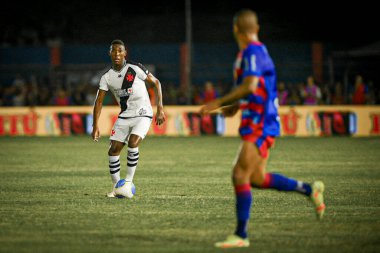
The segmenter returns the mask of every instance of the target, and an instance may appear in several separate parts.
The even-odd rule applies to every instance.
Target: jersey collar
[[[120,71],[115,70],[113,67],[112,65],[111,68],[114,72],[119,73],[121,73],[127,64],[127,62],[125,59],[124,62],[123,66],[120,70]]]

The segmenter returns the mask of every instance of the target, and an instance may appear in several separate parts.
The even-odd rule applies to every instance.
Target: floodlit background
[[[118,37],[127,43],[130,59],[140,62],[150,68],[162,82],[165,90],[164,102],[168,105],[201,104],[205,97],[207,82],[211,82],[216,97],[224,94],[232,88],[232,65],[237,49],[232,34],[232,18],[235,12],[242,8],[252,8],[258,12],[261,26],[260,38],[267,46],[277,68],[280,90],[288,93],[288,98],[280,102],[291,105],[303,104],[302,90],[306,84],[308,77],[313,77],[321,92],[318,104],[380,104],[379,80],[380,37],[376,29],[378,23],[377,10],[369,5],[342,5],[335,8],[324,2],[299,4],[291,3],[275,9],[271,4],[251,1],[162,1],[142,4],[138,1],[89,1],[56,2],[31,1],[21,5],[11,1],[1,8],[0,67],[0,105],[7,106],[71,104],[69,105],[92,105],[99,77],[110,64],[107,52],[110,42]],[[365,86],[365,99],[354,100],[355,86],[358,76],[362,77],[361,81]],[[106,103],[113,104],[112,97]],[[57,101],[56,97],[68,98]]]

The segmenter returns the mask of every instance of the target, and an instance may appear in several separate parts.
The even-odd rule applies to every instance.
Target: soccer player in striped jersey
[[[233,32],[240,51],[237,56],[234,67],[234,77],[236,88],[223,97],[210,102],[203,106],[200,111],[203,115],[220,108],[225,116],[233,116],[240,109],[242,114],[239,131],[242,141],[240,149],[233,168],[233,184],[235,189],[237,224],[234,234],[227,237],[225,241],[218,242],[214,245],[219,248],[242,247],[249,247],[249,241],[247,231],[251,205],[253,200],[251,188],[274,189],[281,191],[290,191],[297,192],[306,196],[313,202],[318,219],[322,218],[325,208],[323,197],[324,185],[320,180],[310,184],[277,174],[266,172],[266,168],[270,148],[274,143],[275,139],[280,133],[280,128],[278,112],[278,102],[276,86],[276,74],[273,62],[264,44],[259,41],[258,36],[259,27],[257,15],[253,11],[244,9],[238,12],[233,18]]]
[[[157,110],[155,120],[156,125],[164,124],[165,118],[163,108],[161,86],[160,81],[141,64],[125,60],[127,56],[127,51],[122,40],[114,40],[111,44],[109,54],[112,62],[112,66],[101,78],[98,91],[93,110],[93,126],[92,137],[95,142],[100,138],[99,122],[103,101],[107,91],[111,91],[120,105],[121,110],[117,119],[112,129],[110,138],[111,144],[108,151],[109,159],[109,168],[112,181],[114,185],[120,180],[120,154],[125,144],[127,144],[128,153],[127,156],[127,166],[126,181],[132,181],[134,176],[139,158],[139,150],[138,146],[146,135],[150,127],[153,116],[153,111],[146,87],[145,82],[155,87],[157,102]],[[108,197],[116,197],[113,191],[107,194]]]

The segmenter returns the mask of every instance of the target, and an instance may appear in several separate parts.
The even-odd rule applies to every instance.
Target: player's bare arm
[[[146,80],[149,84],[154,86],[157,97],[157,110],[155,122],[158,126],[159,125],[163,124],[165,120],[165,116],[163,108],[162,95],[161,83],[160,82],[153,74],[149,73],[146,79]]]
[[[93,128],[91,136],[94,141],[98,141],[98,140],[100,137],[100,133],[98,125],[98,121],[101,113],[103,103],[105,95],[106,95],[106,91],[99,89],[97,95],[94,106],[93,113]]]
[[[255,92],[259,81],[259,78],[255,76],[247,76],[243,81],[242,85],[239,86],[228,94],[221,98],[212,101],[203,106],[200,110],[201,114],[206,114],[219,108],[223,106],[224,105],[228,105],[235,102],[240,99],[247,96],[248,94],[253,93]]]
[[[233,104],[221,107],[222,114],[226,117],[231,117],[235,115],[239,109],[239,104],[238,102],[234,102]]]

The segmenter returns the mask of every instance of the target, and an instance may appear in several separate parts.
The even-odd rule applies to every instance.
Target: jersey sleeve
[[[137,65],[136,71],[137,75],[141,80],[145,80],[146,79],[148,74],[149,74],[149,70],[143,65],[140,63],[135,64]]]
[[[262,68],[259,56],[258,51],[255,47],[249,47],[244,51],[242,59],[243,63],[243,72],[242,77],[243,79],[248,76],[262,76]]]
[[[99,89],[106,91],[107,91],[109,90],[108,85],[104,74],[101,78],[101,79],[99,83]]]

